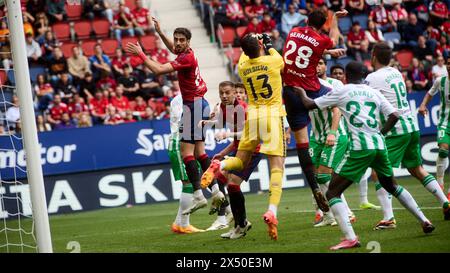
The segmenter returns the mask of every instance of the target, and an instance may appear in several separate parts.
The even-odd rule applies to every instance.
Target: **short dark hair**
[[[234,83],[230,81],[222,81],[219,85],[219,89],[223,88],[224,87],[230,86],[230,87],[234,88],[236,87],[235,83]]]
[[[390,62],[392,58],[392,50],[388,44],[384,42],[380,42],[374,45],[372,53],[380,64],[385,65],[389,65]]]
[[[238,82],[236,83],[235,84],[235,88],[240,88],[245,89],[245,85],[242,83]]]
[[[241,47],[243,51],[248,57],[253,58],[257,58],[259,55],[260,47],[258,39],[256,35],[250,34],[246,34],[241,40]]]
[[[364,70],[364,64],[360,62],[355,61],[351,61],[351,62],[347,64],[345,69],[346,77],[347,81],[350,83],[356,83],[360,82],[363,78],[365,73]]]
[[[176,34],[180,34],[186,37],[187,40],[190,40],[192,36],[191,31],[189,29],[181,27],[179,27],[175,29],[173,34],[175,35]]]
[[[327,60],[325,56],[321,56],[323,57],[321,58],[325,64],[327,64]]]
[[[325,23],[327,19],[327,16],[323,11],[319,10],[315,10],[309,14],[308,17],[308,25],[313,27],[320,30]]]
[[[339,64],[335,64],[337,65],[333,65],[330,69],[330,73],[332,74],[333,73],[335,69],[340,69],[345,72],[345,70],[343,66]]]

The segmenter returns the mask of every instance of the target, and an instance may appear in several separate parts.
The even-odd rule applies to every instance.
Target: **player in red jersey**
[[[155,29],[168,49],[178,57],[173,61],[165,64],[159,63],[146,56],[139,44],[128,43],[126,47],[127,52],[138,56],[144,63],[154,74],[158,75],[171,73],[177,70],[180,88],[183,101],[183,114],[181,119],[180,134],[180,145],[181,153],[188,177],[194,188],[194,200],[191,208],[183,212],[185,214],[191,213],[207,205],[207,201],[203,195],[200,185],[200,179],[201,175],[198,170],[196,161],[200,162],[203,172],[209,167],[211,161],[205,151],[205,144],[204,127],[198,128],[197,125],[200,121],[208,119],[210,111],[208,102],[204,99],[204,95],[207,91],[206,85],[200,74],[198,63],[193,51],[190,47],[191,32],[185,28],[175,28],[173,35],[173,41],[167,37],[161,29],[158,21],[152,17]],[[225,200],[225,196],[220,190],[216,182],[214,180],[210,187],[212,191],[212,201],[215,206],[220,206]]]
[[[308,137],[307,126],[310,121],[307,109],[303,106],[302,102],[294,90],[294,87],[300,87],[306,90],[309,97],[314,99],[326,93],[327,88],[321,85],[318,78],[316,69],[320,59],[325,54],[330,54],[335,57],[344,55],[344,49],[332,49],[337,44],[340,33],[338,27],[337,18],[348,15],[346,10],[336,12],[332,22],[329,37],[320,32],[327,19],[327,15],[318,9],[308,15],[308,26],[304,27],[294,27],[290,32],[286,40],[283,56],[285,62],[283,78],[284,85],[283,92],[283,97],[285,104],[289,126],[294,133],[300,165],[307,180],[312,190],[317,203],[321,210],[327,212],[329,209],[328,205],[318,186],[314,172],[314,167],[309,152],[309,141]]]

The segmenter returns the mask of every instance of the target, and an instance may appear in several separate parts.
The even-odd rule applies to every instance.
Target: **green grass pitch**
[[[178,208],[178,202],[99,210],[93,212],[77,213],[50,217],[54,252],[69,252],[68,243],[72,241],[79,242],[81,252],[212,252],[328,252],[329,246],[337,243],[342,236],[338,227],[313,228],[312,223],[314,216],[312,210],[311,193],[309,188],[284,190],[279,210],[279,240],[275,242],[270,240],[266,232],[266,227],[261,218],[267,207],[268,194],[246,194],[246,202],[248,218],[254,226],[244,238],[232,241],[220,238],[225,230],[195,234],[173,234],[170,230],[170,226],[174,219]],[[412,179],[399,179],[399,183],[409,190],[416,199],[426,215],[437,228],[431,235],[424,235],[417,221],[394,200],[395,215],[398,227],[394,230],[374,231],[373,227],[382,216],[381,211],[359,211],[358,191],[356,186],[349,188],[345,194],[350,205],[355,211],[357,218],[354,228],[360,239],[362,247],[339,252],[356,252],[367,253],[371,251],[367,246],[369,242],[374,241],[380,243],[380,252],[450,252],[450,221],[444,221],[442,211],[436,199],[424,189],[420,183]],[[191,223],[200,228],[207,228],[214,220],[216,216],[209,216],[207,208],[198,211],[191,216]],[[373,183],[369,182],[369,201],[378,204]],[[17,232],[8,232],[9,242],[19,242]],[[8,227],[14,226],[18,221],[6,221]],[[4,232],[0,236],[0,245],[5,243]],[[9,252],[19,252],[21,248],[11,247]],[[25,242],[31,239],[23,236]],[[448,182],[450,177],[445,177]],[[0,251],[7,250],[3,247]]]

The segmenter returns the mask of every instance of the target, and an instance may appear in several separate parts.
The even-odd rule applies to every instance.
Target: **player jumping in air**
[[[198,63],[193,51],[190,47],[191,32],[185,28],[175,28],[173,35],[173,41],[168,38],[161,30],[159,22],[153,17],[155,28],[164,43],[171,52],[178,56],[174,61],[164,64],[159,63],[146,56],[139,44],[128,43],[126,47],[126,52],[139,56],[146,66],[156,75],[172,73],[177,70],[181,93],[183,100],[183,112],[181,120],[180,135],[180,147],[188,178],[193,185],[194,193],[193,205],[182,213],[186,214],[191,213],[203,207],[207,206],[207,201],[202,192],[200,185],[200,173],[197,167],[197,160],[204,171],[209,167],[211,160],[205,152],[205,143],[204,128],[198,128],[197,125],[201,120],[209,118],[209,103],[204,99],[204,95],[207,91],[206,85],[200,74]],[[218,206],[225,201],[225,196],[220,190],[216,182],[212,181],[210,187],[212,191],[212,202]]]
[[[444,189],[444,178],[445,172],[449,164],[448,156],[449,158],[450,132],[450,91],[449,76],[444,76],[436,79],[431,89],[429,90],[420,106],[419,111],[420,114],[424,115],[428,114],[427,105],[431,100],[433,96],[439,92],[440,96],[440,102],[438,130],[438,135],[437,140],[439,148],[439,152],[436,164],[437,171],[436,173],[436,177],[443,191]],[[447,58],[446,66],[448,71],[450,71],[450,58]],[[450,186],[447,194],[447,198],[450,199]]]
[[[395,196],[401,204],[413,214],[420,222],[425,233],[431,233],[435,228],[424,215],[409,192],[401,186],[397,185],[393,177],[393,170],[389,159],[384,137],[395,125],[399,118],[399,114],[396,110],[380,92],[362,83],[364,64],[357,62],[350,62],[346,68],[347,85],[340,89],[335,90],[319,98],[311,99],[302,88],[294,88],[307,109],[322,109],[337,106],[341,111],[346,121],[349,137],[349,147],[344,157],[334,172],[329,188],[326,195],[333,213],[345,237],[343,241],[329,249],[334,250],[357,247],[361,244],[354,231],[347,215],[347,209],[340,198],[341,194],[354,182],[358,182],[369,167],[373,168],[377,174],[381,184],[387,191]],[[380,124],[381,116],[387,117],[380,131]]]
[[[285,104],[289,126],[294,133],[297,147],[297,152],[300,164],[307,181],[313,192],[313,194],[320,209],[325,212],[329,211],[328,205],[323,195],[320,190],[315,177],[314,168],[309,151],[309,144],[307,126],[310,122],[308,112],[297,95],[295,94],[294,87],[300,87],[307,91],[308,97],[315,98],[322,96],[325,92],[326,88],[320,84],[316,71],[318,63],[324,54],[330,54],[335,57],[341,56],[345,53],[343,49],[338,49],[330,50],[338,43],[339,33],[337,21],[338,17],[346,16],[347,12],[346,10],[336,12],[333,18],[330,33],[330,37],[320,33],[322,27],[325,23],[327,19],[325,14],[319,10],[315,10],[308,15],[308,27],[294,27],[289,33],[287,38],[283,55],[285,63],[283,77],[284,86],[283,91],[283,97]]]
[[[372,52],[371,62],[375,71],[367,76],[365,80],[367,84],[381,93],[394,107],[400,115],[399,120],[393,129],[389,131],[386,135],[385,141],[388,152],[388,156],[393,168],[399,168],[401,165],[408,170],[410,174],[420,181],[426,189],[436,197],[443,209],[445,219],[450,220],[450,208],[448,200],[435,178],[431,175],[423,168],[420,149],[420,136],[419,127],[414,116],[411,111],[407,98],[406,86],[401,73],[395,68],[388,66],[392,58],[392,50],[387,43],[380,42],[375,45]],[[377,226],[395,225],[394,217],[391,206],[386,207],[392,210],[389,213],[383,205],[384,213],[384,219]],[[386,116],[381,116],[383,125],[386,120]],[[378,188],[382,188],[378,184]],[[439,86],[439,83],[434,85]],[[391,201],[391,199],[386,200]]]
[[[286,154],[286,146],[284,134],[283,119],[285,115],[282,102],[282,81],[281,74],[284,64],[281,56],[273,47],[269,35],[263,34],[261,43],[260,36],[249,34],[240,41],[243,52],[238,63],[239,74],[247,90],[249,103],[247,114],[247,118],[237,152],[235,157],[229,157],[222,161],[214,160],[208,170],[203,174],[202,185],[206,186],[213,180],[220,170],[233,171],[242,171],[249,163],[258,145],[262,142],[260,152],[268,156],[270,166],[269,209],[262,217],[268,226],[269,235],[271,239],[278,240],[278,229],[277,210],[282,192],[282,182],[284,166],[284,161]],[[270,54],[265,56],[264,48]]]

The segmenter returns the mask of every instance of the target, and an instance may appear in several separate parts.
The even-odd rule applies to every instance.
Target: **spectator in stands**
[[[56,93],[60,94],[61,96],[62,101],[67,104],[72,97],[76,94],[78,93],[78,92],[75,86],[73,85],[68,73],[61,73],[59,81],[55,84]]]
[[[42,52],[41,48],[38,43],[34,40],[32,35],[28,33],[26,35],[26,52],[28,59],[29,64],[36,64],[40,62],[41,60]]]
[[[368,24],[367,29],[365,32],[365,34],[368,40],[369,44],[369,48],[372,48],[374,44],[378,43],[379,42],[384,41],[384,38],[382,32],[378,29],[373,21],[368,21]]]
[[[49,19],[51,23],[66,21],[67,19],[67,14],[65,8],[65,0],[46,0],[47,15],[48,14],[49,15]]]
[[[139,74],[139,82],[140,86],[139,95],[143,97],[146,101],[151,98],[158,98],[164,96],[164,94],[161,88],[161,86],[157,78],[148,67],[144,66],[144,67],[143,71]]]
[[[422,35],[425,29],[424,29],[422,24],[417,20],[417,16],[413,13],[412,13],[410,14],[409,15],[409,21],[408,25],[404,28],[403,35],[404,44],[412,48],[417,46],[418,42],[417,42],[420,35]]]
[[[406,79],[405,81],[406,89],[407,93],[412,93],[414,91],[413,88],[413,84],[411,80],[410,79]]]
[[[161,40],[159,39],[158,38],[155,42],[155,48],[151,50],[149,54],[153,60],[154,60],[162,64],[169,62],[169,52],[164,46]]]
[[[345,8],[350,14],[355,15],[359,14],[364,13],[365,5],[365,4],[364,0],[345,0]]]
[[[267,3],[268,8],[268,12],[270,13],[272,17],[276,22],[278,24],[282,23],[281,22],[281,18],[283,11],[281,1],[275,0],[269,0]]]
[[[0,47],[0,57],[2,64],[2,65],[5,70],[9,70],[12,64],[12,60],[11,49],[9,40],[6,40]]]
[[[6,110],[5,117],[5,118],[9,125],[14,128],[16,127],[16,124],[20,122],[20,117],[19,100],[17,96],[13,94],[11,103],[12,105]]]
[[[145,101],[142,96],[137,96],[134,104],[131,108],[132,111],[134,111],[134,115],[139,117],[140,118],[144,118],[145,116],[145,112],[147,107],[147,103]]]
[[[133,70],[131,66],[126,66],[124,69],[124,74],[117,80],[119,85],[122,85],[123,91],[124,89],[124,94],[128,99],[132,100],[138,95],[139,87],[139,81],[135,75],[133,75]]]
[[[106,109],[109,104],[108,98],[104,96],[103,92],[101,90],[97,90],[95,93],[95,97],[89,97],[89,104],[90,112],[93,118],[93,123],[96,124],[101,124],[103,123],[106,116]]]
[[[413,58],[411,68],[409,72],[408,78],[412,81],[413,85],[413,89],[416,91],[423,91],[428,88],[427,87],[429,82],[427,78],[426,77],[423,65],[417,58]]]
[[[131,123],[136,122],[136,120],[133,115],[133,112],[130,110],[128,110],[125,112],[124,123]]]
[[[34,24],[34,28],[36,31],[36,39],[37,41],[41,40],[45,37],[45,33],[50,30],[51,30],[48,19],[45,13],[43,12],[41,12],[36,14],[36,20]]]
[[[124,93],[123,87],[122,85],[118,85],[115,90],[115,92],[112,92],[110,101],[112,105],[116,108],[117,112],[123,116],[125,111],[129,109],[130,109],[129,101],[128,98],[123,95]]]
[[[50,124],[54,127],[57,124],[61,123],[63,113],[68,113],[68,109],[66,104],[61,101],[61,96],[58,94],[54,94],[54,99],[50,107],[49,111],[50,115],[48,115],[47,119]]]
[[[282,21],[281,25],[282,35],[284,37],[286,37],[292,28],[301,24],[302,23],[304,23],[307,18],[308,17],[304,15],[296,12],[295,10],[295,6],[293,5],[289,5],[288,10],[288,12],[283,14],[282,17]]]
[[[136,4],[136,8],[131,12],[132,16],[132,20],[134,28],[135,33],[140,36],[142,36],[146,34],[146,33],[150,33],[154,32],[154,30],[151,26],[151,21],[150,14],[149,10],[143,7],[143,3],[142,0],[136,0],[135,2]]]
[[[250,9],[248,11],[248,17],[250,18],[257,17],[260,22],[263,18],[263,14],[267,11],[267,7],[263,2],[262,4],[262,0],[254,0],[254,2]]]
[[[416,47],[414,47],[413,52],[414,56],[419,59],[418,60],[423,62],[424,61],[431,63],[432,63],[433,59],[433,55],[434,55],[433,51],[431,51],[431,48],[426,45],[426,40],[424,36],[420,35],[418,39],[418,42]]]
[[[234,0],[228,0],[226,6],[226,15],[228,19],[234,22],[235,22],[234,27],[242,26],[247,25],[247,21],[243,11],[242,7],[239,2],[237,2]]]
[[[445,60],[443,56],[438,56],[436,60],[436,64],[432,67],[432,71],[433,81],[437,78],[443,76],[448,76],[448,74],[445,63]]]
[[[331,79],[332,78],[339,80],[344,83],[346,82],[345,75],[345,71],[344,67],[339,64],[335,64],[337,65],[332,66],[330,70],[331,75]]]
[[[117,113],[117,112],[116,108],[112,105],[109,105],[107,108],[107,113],[105,117],[104,124],[109,125],[116,125],[122,123],[123,123],[123,119],[121,115]]]
[[[30,16],[25,15],[25,12],[23,15],[23,23],[24,33],[27,34],[31,34],[34,38],[34,31],[32,23],[34,21],[34,18]],[[33,20],[30,19],[30,17],[33,18]]]
[[[309,1],[303,0],[287,0],[286,2],[285,0],[286,7],[287,7],[292,4],[295,8],[296,12],[299,12],[300,14],[307,15],[310,10],[308,4],[313,1],[307,0]]]
[[[429,7],[430,21],[434,27],[438,27],[440,26],[447,20],[448,16],[448,9],[447,4],[440,0],[435,0],[430,3]]]
[[[162,119],[166,119],[170,118],[170,101],[165,101],[164,104],[165,107],[164,108],[158,115],[158,116],[155,118],[159,120]]]
[[[96,90],[96,84],[93,78],[93,76],[91,72],[87,72],[82,80],[80,81],[79,86],[79,92],[80,96],[86,99],[92,97],[93,97],[94,94]]]
[[[364,31],[362,30],[360,25],[358,21],[355,21],[352,25],[351,31],[348,34],[347,39],[348,51],[349,55],[353,56],[356,60],[360,62],[364,59],[367,59],[368,47],[369,43]]]
[[[88,113],[81,113],[78,120],[77,125],[78,128],[92,127],[92,122],[91,118]]]
[[[394,30],[397,26],[390,13],[384,6],[384,4],[382,0],[381,0],[380,5],[377,6],[373,9],[372,10],[369,15],[369,20],[375,22],[377,27],[383,32]]]
[[[91,73],[90,64],[90,63],[87,57],[81,54],[80,50],[78,46],[74,46],[72,49],[72,56],[67,60],[69,73],[72,75],[74,84],[77,85],[83,80],[86,74],[87,73]]]
[[[116,57],[113,58],[112,65],[113,72],[116,78],[120,77],[124,75],[124,69],[125,67],[130,65],[130,58],[126,56],[123,54],[123,50],[121,48],[117,48],[115,51],[116,53]]]
[[[62,114],[60,122],[55,124],[54,128],[55,130],[70,129],[76,128],[76,126],[74,122],[71,118],[69,114],[69,113],[66,112]]]
[[[39,74],[37,77],[36,82],[34,86],[34,90],[36,95],[36,106],[39,111],[43,111],[47,109],[49,104],[53,100],[54,90],[50,83],[47,80],[44,74]]]
[[[274,29],[271,34],[272,42],[274,48],[281,54],[282,54],[284,47],[285,42],[283,38],[281,36],[278,30],[279,29]]]
[[[58,47],[62,46],[62,43],[57,40],[54,36],[52,30],[51,32],[50,30],[46,32],[44,37],[43,40],[39,41],[38,41],[44,48],[44,60],[47,61],[52,57],[53,50]]]
[[[211,5],[211,7],[214,13],[214,27],[215,31],[217,29],[219,24],[223,26],[229,26],[236,27],[239,22],[228,18],[227,15],[227,10],[225,4],[223,3],[219,0],[212,0]],[[207,17],[204,22],[207,27],[208,33],[210,32],[210,28],[211,28],[209,20],[209,8],[208,6],[208,13]]]
[[[102,16],[104,14],[105,10],[104,1],[102,0],[84,0],[83,7],[83,16],[88,19],[92,20],[97,17],[98,18]]]
[[[114,16],[114,22],[113,26],[115,34],[115,36],[119,44],[120,47],[121,45],[121,40],[122,34],[124,34],[128,36],[134,37],[134,29],[132,19],[132,15],[128,12],[126,10],[126,6],[122,4],[120,4],[119,12]]]
[[[68,68],[67,61],[59,47],[55,47],[53,51],[52,58],[49,59],[47,63],[48,70],[51,78],[51,83],[55,85],[60,78],[61,74],[68,73]]]
[[[116,89],[117,85],[117,84],[114,78],[111,77],[109,73],[103,71],[101,74],[100,80],[97,81],[96,86],[97,89],[106,90],[110,93],[114,91]]]
[[[155,119],[155,114],[153,109],[149,106],[145,109],[145,113],[143,117],[144,120],[151,120]]]
[[[45,120],[43,115],[40,114],[36,116],[37,131],[39,132],[43,132],[50,131],[52,130],[51,125],[47,122]]]
[[[408,24],[408,13],[399,3],[395,3],[397,4],[394,4],[393,8],[390,12],[392,19],[395,23],[397,26],[397,31],[401,33],[406,25]]]
[[[450,45],[448,44],[448,40],[447,36],[442,35],[438,44],[436,48],[436,55],[439,56],[444,56],[445,60],[449,55],[450,49]]]
[[[272,19],[270,14],[267,12],[265,12],[263,16],[263,20],[260,22],[258,27],[260,32],[262,33],[266,33],[270,34],[272,31],[272,30],[276,29],[276,24],[275,20]]]
[[[9,38],[8,37],[9,33],[10,33],[7,22],[6,20],[0,20],[0,44],[6,43]]]
[[[423,34],[423,35],[427,41],[427,44],[430,48],[432,52],[435,52],[437,44],[440,39],[441,35],[438,29],[434,28],[431,24],[428,24],[426,29]]]
[[[77,92],[70,101],[68,105],[68,110],[71,117],[73,119],[77,122],[80,118],[81,114],[85,113],[89,113],[89,108],[85,102],[85,101]]]
[[[254,34],[261,33],[260,24],[260,22],[256,16],[250,20],[250,21],[247,27],[247,28],[242,35],[241,38],[247,35],[247,34],[256,33]]]
[[[111,71],[111,63],[109,58],[107,55],[103,54],[103,50],[101,44],[96,44],[94,47],[94,55],[89,58],[89,60],[91,64],[91,71],[93,72],[94,78],[94,79],[98,79],[100,76],[102,71],[109,74]]]
[[[44,0],[28,0],[26,3],[26,11],[31,14],[36,15],[37,15],[40,13],[45,13],[46,9],[46,1]]]
[[[339,11],[345,8],[345,0],[331,0],[329,1],[330,5],[330,9],[334,12]]]
[[[124,2],[123,0],[104,0],[103,4],[105,8],[105,14],[107,18],[111,25],[113,25],[113,23],[114,15],[118,13],[120,9],[120,5],[125,3]],[[124,10],[128,13],[129,13],[129,9],[127,8]]]

